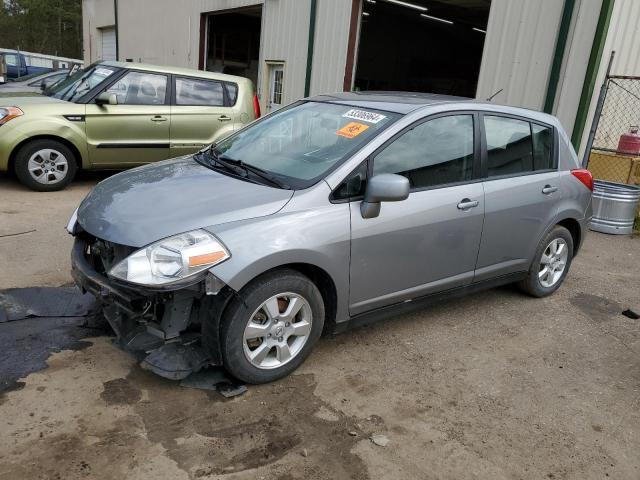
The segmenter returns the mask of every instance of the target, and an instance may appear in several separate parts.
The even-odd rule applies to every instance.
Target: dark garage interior
[[[491,0],[363,0],[362,17],[354,86],[358,90],[412,91],[475,97],[482,56]]]
[[[257,6],[207,14],[206,59],[205,70],[250,78],[256,85],[258,76],[261,27],[262,6]]]

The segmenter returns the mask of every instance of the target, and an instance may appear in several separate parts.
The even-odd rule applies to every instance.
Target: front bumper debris
[[[217,348],[203,348],[200,339],[200,326],[202,321],[219,321],[219,313],[227,299],[219,284],[215,296],[210,295],[211,281],[208,286],[205,281],[173,291],[157,291],[120,285],[98,270],[107,270],[95,254],[91,239],[76,237],[71,255],[72,277],[80,289],[95,296],[106,319],[115,332],[119,346],[137,357],[142,366],[165,378],[181,380],[209,365],[221,365],[221,356]],[[98,248],[106,249],[103,241]]]

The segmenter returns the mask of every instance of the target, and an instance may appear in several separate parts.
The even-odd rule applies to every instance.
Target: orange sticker
[[[369,126],[356,122],[351,122],[336,132],[336,134],[347,138],[351,139],[359,135],[365,131],[369,128]]]

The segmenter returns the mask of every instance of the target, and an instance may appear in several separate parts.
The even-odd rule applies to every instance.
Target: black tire
[[[251,384],[260,384],[275,381],[288,375],[300,366],[309,354],[322,334],[325,316],[325,309],[321,293],[312,281],[300,273],[293,270],[285,269],[265,274],[257,278],[239,292],[225,310],[220,327],[220,345],[224,366],[231,375],[244,382]],[[269,369],[260,368],[251,363],[245,354],[243,334],[251,317],[262,304],[272,297],[283,293],[291,293],[302,296],[310,307],[312,316],[311,329],[306,341],[297,354],[281,366]],[[218,332],[212,332],[205,321],[203,325],[203,341],[206,349],[208,341]]]
[[[517,284],[521,290],[530,295],[538,298],[545,297],[552,294],[561,286],[569,271],[573,257],[574,246],[572,237],[569,231],[560,225],[556,225],[545,235],[537,247],[535,255],[526,278]],[[568,249],[568,256],[564,270],[558,280],[552,286],[546,287],[541,283],[539,276],[541,260],[544,252],[554,239],[561,239],[565,241]]]
[[[73,179],[77,170],[77,159],[73,152],[65,145],[59,141],[46,139],[32,141],[20,148],[16,155],[14,168],[17,177],[22,184],[33,190],[44,192],[56,191],[64,189]],[[64,170],[60,170],[61,167],[56,166],[58,172],[64,172],[64,177],[52,183],[41,183],[34,178],[29,171],[28,165],[29,161],[34,154],[45,149],[49,149],[64,157],[67,161]],[[53,161],[58,157],[54,157],[50,160]]]

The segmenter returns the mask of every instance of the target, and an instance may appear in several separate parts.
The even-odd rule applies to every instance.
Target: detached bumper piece
[[[181,380],[210,365],[220,365],[220,359],[206,351],[200,344],[200,324],[204,315],[211,316],[212,297],[206,295],[204,283],[174,291],[155,291],[118,285],[99,271],[106,271],[109,265],[104,265],[105,249],[111,248],[106,242],[96,241],[99,245],[95,249],[90,239],[76,238],[72,253],[72,277],[83,292],[88,292],[96,297],[107,320],[117,336],[117,344],[126,351],[135,355],[142,367],[170,380]],[[113,252],[106,257],[113,259]]]

